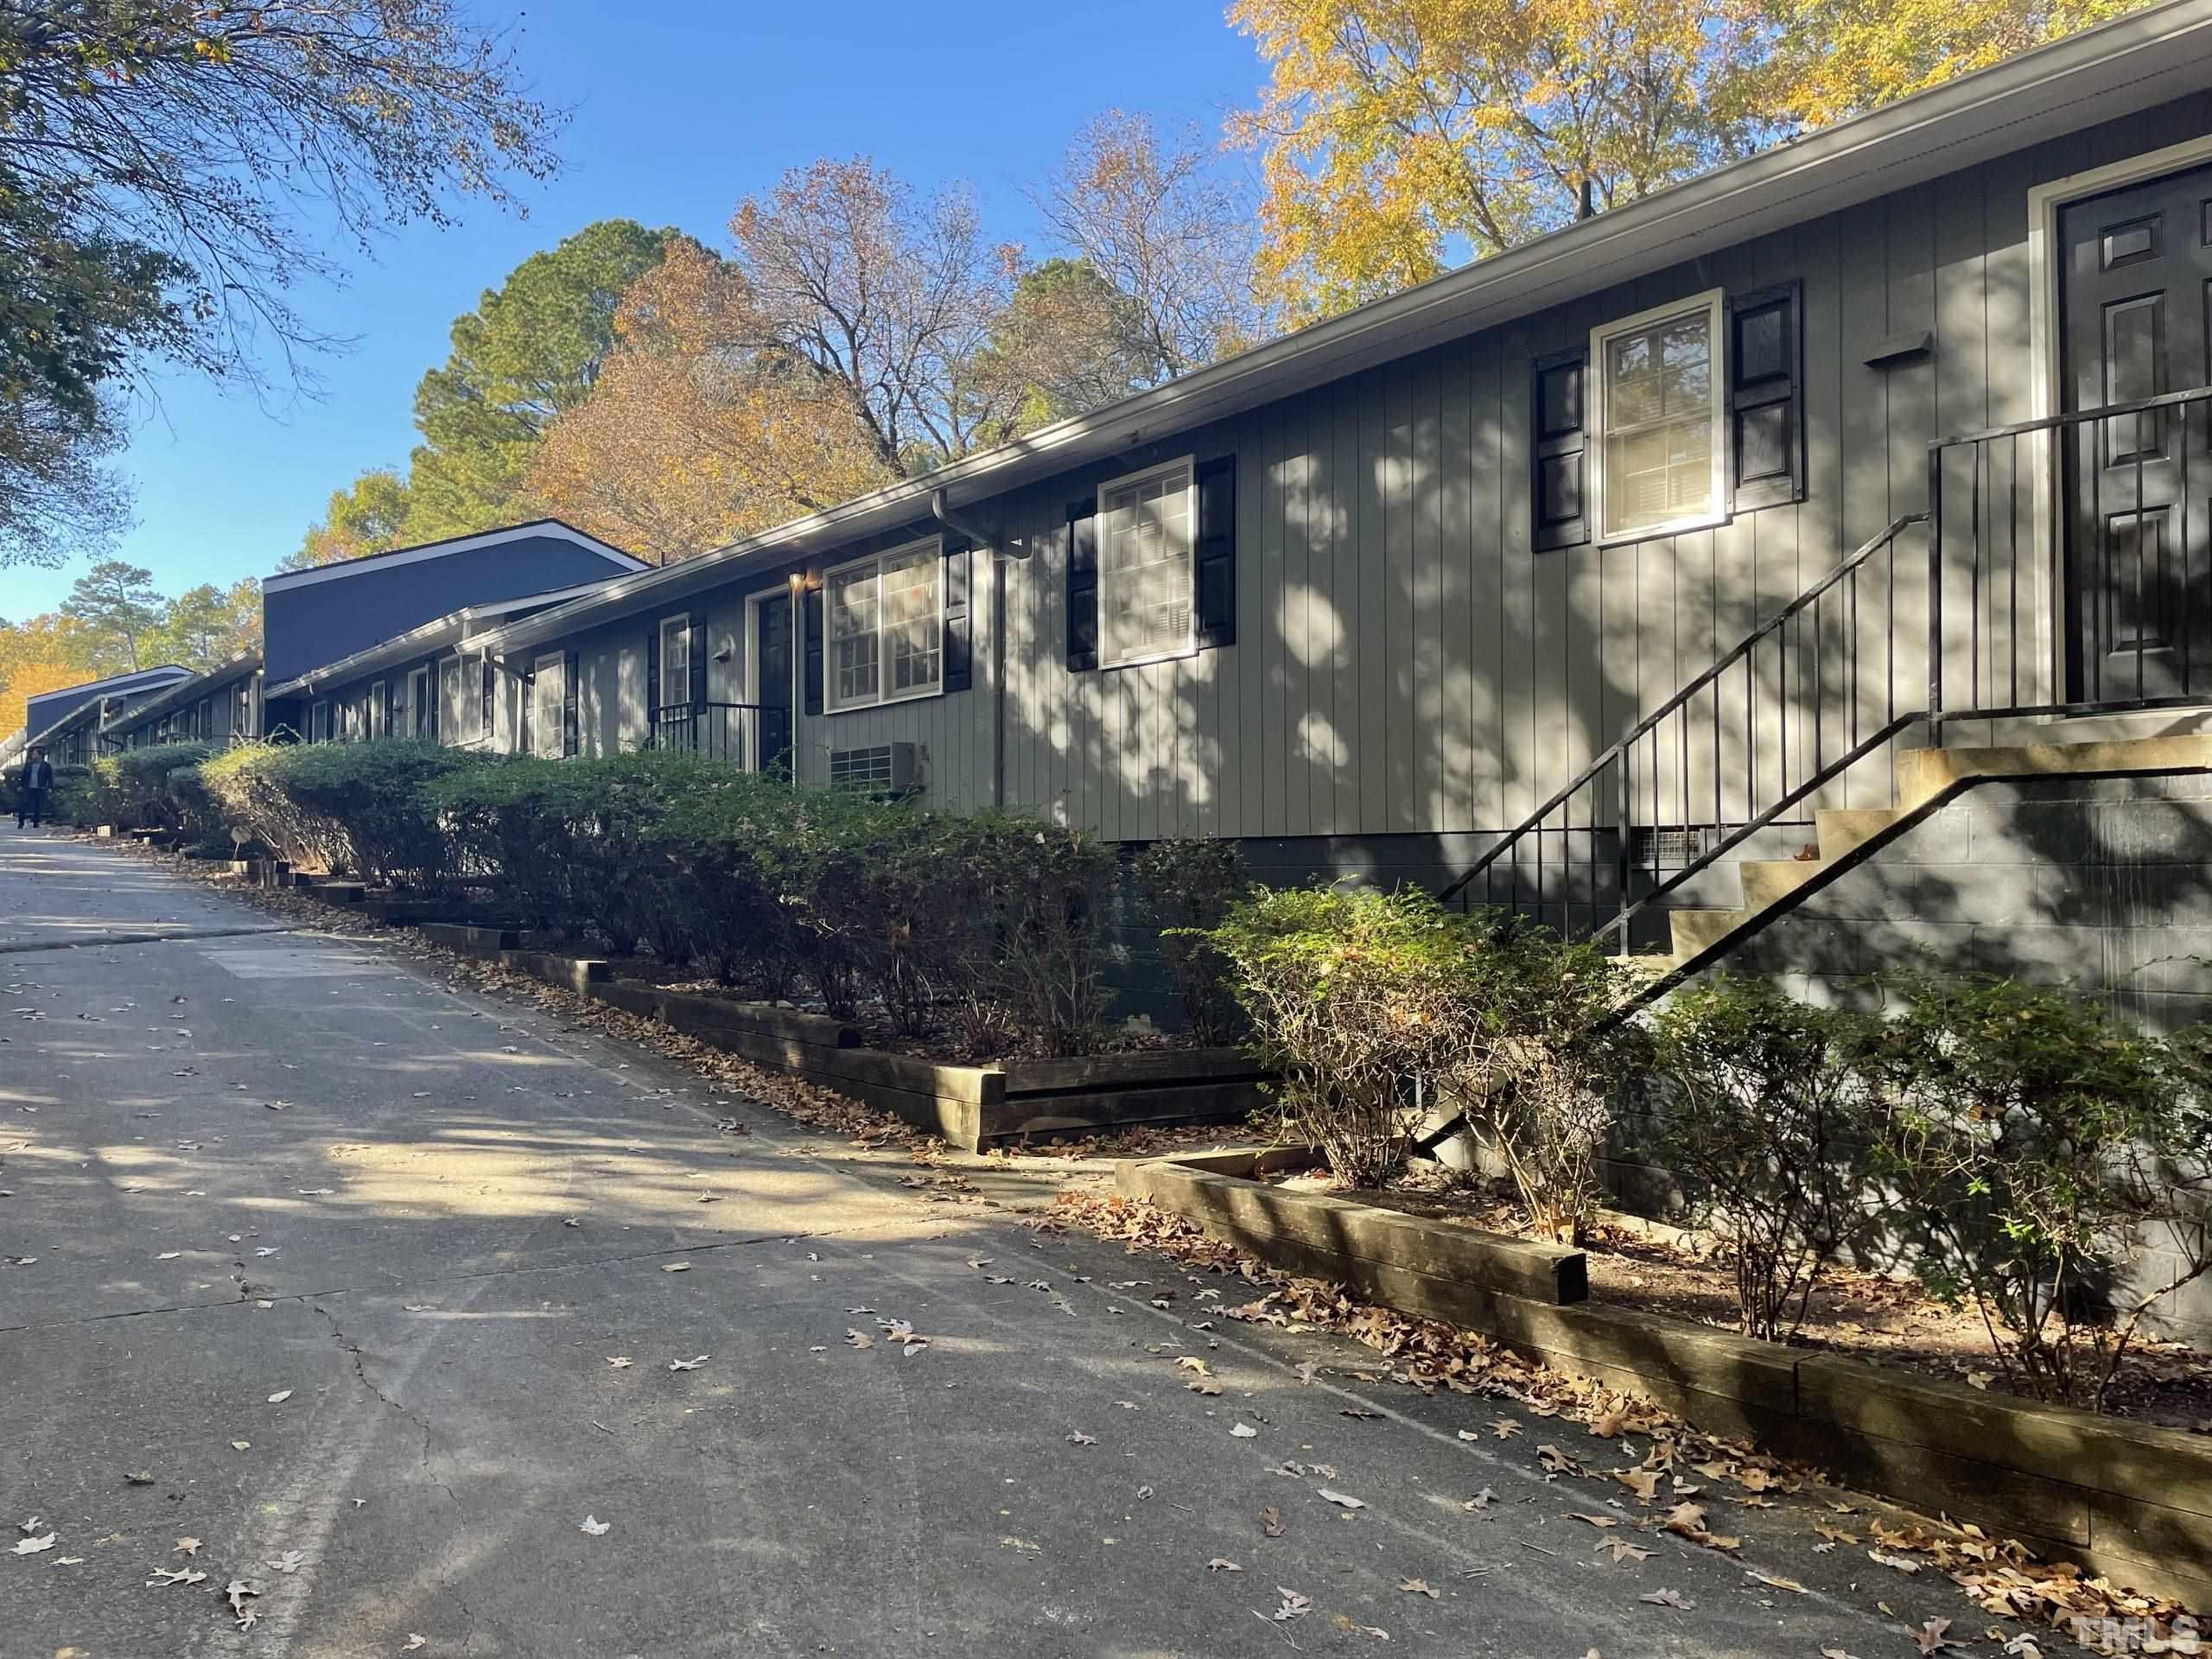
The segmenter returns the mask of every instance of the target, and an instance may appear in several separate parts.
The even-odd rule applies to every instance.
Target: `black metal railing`
[[[1651,905],[1804,802],[1831,772],[1834,760],[1866,753],[1868,734],[1893,721],[1902,679],[1891,630],[1868,639],[1867,621],[1893,613],[1898,571],[1913,562],[1899,540],[1926,518],[1916,512],[1897,518],[1643,718],[1491,847],[1440,896],[1464,907],[1493,906],[1528,913],[1571,937],[1610,936],[1624,952],[1636,938],[1632,926]]]
[[[1595,758],[1488,849],[1440,896],[1464,907],[1492,906],[1527,913],[1571,937],[1604,937],[1622,951],[1664,942],[1665,912],[1655,906],[1763,830],[1809,823],[1816,805],[1871,803],[1836,798],[1846,772],[1918,728],[1937,745],[1947,721],[2121,712],[2212,701],[2212,508],[2191,501],[2191,473],[2212,464],[2212,386],[1940,438],[1928,446],[1928,510],[1902,515],[1757,626]]]
[[[2212,692],[2212,582],[2206,551],[2212,513],[2192,498],[2191,479],[2212,486],[2212,388],[2199,388],[1945,437],[1929,447],[1929,499],[1937,532],[1928,583],[1928,706],[1931,742],[1940,742],[1946,720],[2081,712],[2119,712],[2201,702]]]
[[[790,713],[787,708],[749,703],[709,702],[660,709],[653,721],[649,742],[656,748],[696,753],[755,772],[788,772],[791,741]]]

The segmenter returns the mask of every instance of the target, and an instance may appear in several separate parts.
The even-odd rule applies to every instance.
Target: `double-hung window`
[[[1592,338],[1594,485],[1600,543],[1643,539],[1719,524],[1727,516],[1722,294],[1715,290],[1601,327]]]
[[[310,706],[308,738],[311,742],[329,742],[333,736],[331,703],[326,700],[318,700]]]
[[[432,677],[429,669],[426,666],[410,671],[409,683],[409,702],[410,733],[416,738],[429,738],[433,733]]]
[[[541,758],[561,758],[564,753],[563,713],[565,693],[566,659],[563,653],[556,652],[537,657],[529,692],[531,698],[531,753]]]
[[[1188,654],[1197,650],[1194,554],[1197,509],[1192,464],[1188,458],[1109,483],[1099,491],[1098,567],[1101,664],[1113,667]]]
[[[944,664],[944,558],[939,542],[933,538],[834,569],[825,574],[826,646],[824,663],[825,702],[835,711],[937,694],[942,688]]]
[[[370,741],[378,741],[391,735],[389,728],[390,702],[388,683],[380,679],[370,683],[364,713],[364,736]]]

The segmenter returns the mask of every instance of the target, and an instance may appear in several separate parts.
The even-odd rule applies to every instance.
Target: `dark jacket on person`
[[[51,763],[42,758],[28,763],[24,769],[22,787],[28,791],[43,791],[50,789],[53,784],[54,770]]]

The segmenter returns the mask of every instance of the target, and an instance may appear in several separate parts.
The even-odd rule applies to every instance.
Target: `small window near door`
[[[530,692],[531,698],[531,753],[541,758],[561,758],[564,752],[563,709],[565,694],[565,657],[558,652],[537,657]]]
[[[1718,524],[1726,517],[1723,429],[1722,293],[1718,290],[1602,327],[1592,333],[1595,496],[1600,511],[1600,542],[1643,539]]]
[[[311,742],[328,742],[331,737],[331,705],[326,701],[318,701],[311,705],[308,725],[308,738]]]
[[[432,721],[431,680],[429,669],[425,667],[411,671],[409,682],[409,701],[412,734],[418,739],[431,735]]]
[[[691,705],[690,674],[690,620],[687,613],[664,619],[661,623],[660,683],[658,704],[664,711]]]
[[[389,690],[386,681],[378,680],[370,683],[365,712],[365,735],[371,741],[380,740],[391,734],[388,728],[389,711]]]

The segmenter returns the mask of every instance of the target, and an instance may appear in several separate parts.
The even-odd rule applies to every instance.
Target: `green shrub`
[[[54,784],[48,800],[48,822],[84,825],[92,823],[92,789],[90,769],[81,765],[54,765]]]
[[[413,739],[358,744],[241,743],[209,760],[200,768],[202,780],[221,811],[226,828],[242,830],[297,867],[432,888],[457,873],[457,843],[428,788],[445,775],[495,764],[481,753]]]
[[[1616,1118],[1619,1082],[1642,1069],[1642,1032],[1620,1016],[1631,986],[1618,962],[1592,941],[1567,942],[1507,912],[1476,912],[1468,920],[1484,938],[1464,1058],[1452,1080],[1479,1145],[1510,1173],[1535,1234],[1556,1243],[1580,1244],[1602,1197],[1596,1165]]]
[[[213,752],[209,745],[194,741],[148,746],[99,755],[90,763],[90,807],[98,822],[125,829],[178,828],[175,808],[166,790],[170,772],[202,764]]]
[[[190,846],[205,849],[230,846],[216,803],[207,789],[200,765],[177,766],[168,772],[163,793],[173,817],[174,826]]]
[[[1208,938],[1236,970],[1238,999],[1252,1022],[1254,1049],[1280,1078],[1278,1092],[1288,1129],[1326,1153],[1333,1173],[1356,1185],[1382,1185],[1404,1168],[1421,1115],[1411,1105],[1409,1084],[1430,1092],[1463,1062],[1481,975],[1478,962],[1484,939],[1467,920],[1421,892],[1319,886],[1293,889],[1259,888],[1233,906]]]
[[[526,755],[494,755],[476,765],[451,769],[423,782],[418,791],[430,817],[442,830],[454,874],[500,874],[505,881],[504,901],[516,921],[533,928],[584,925],[596,887],[575,850],[597,806],[580,766]]]
[[[2207,1122],[2207,1040],[2194,1032],[2164,1043],[2132,1029],[2101,1006],[2005,979],[1951,979],[1902,972],[1891,982],[1906,1001],[1872,1058],[1886,1095],[1876,1127],[1877,1157],[1913,1226],[1918,1274],[1933,1294],[1979,1314],[2009,1380],[2040,1398],[2099,1408],[2144,1317],[2161,1300],[2212,1267],[2205,1221],[2212,1135]],[[2116,1269],[2139,1258],[2145,1228],[2166,1233],[2175,1264],[2150,1287],[2111,1301]]]
[[[1784,1340],[1798,1327],[1819,1272],[1849,1247],[1869,1237],[1874,1224],[1866,1060],[1881,1029],[1878,1016],[1799,1003],[1766,981],[1725,976],[1676,992],[1651,1020],[1655,1153],[1681,1184],[1692,1217],[1722,1237],[1732,1255],[1741,1332],[1755,1338]]]
[[[1246,1027],[1230,982],[1230,963],[1207,936],[1251,887],[1241,852],[1234,841],[1176,838],[1153,842],[1136,855],[1130,870],[1141,920],[1159,933],[1160,954],[1181,1005],[1185,1027],[1196,1040],[1211,1046],[1236,1042]]]
[[[213,801],[226,830],[242,831],[270,849],[275,856],[304,871],[331,871],[345,868],[351,855],[350,843],[340,824],[302,807],[283,787],[284,768],[299,745],[265,741],[236,744],[200,766],[201,782]]]
[[[1362,1185],[1385,1181],[1403,1167],[1421,1116],[1415,1098],[1461,1102],[1471,1129],[1494,1161],[1510,1173],[1536,1234],[1567,1242],[1579,1239],[1597,1201],[1596,1161],[1612,1118],[1613,1083],[1631,1064],[1637,1033],[1616,1019],[1626,987],[1615,964],[1592,944],[1569,944],[1498,912],[1453,912],[1423,893],[1340,887],[1254,891],[1208,937],[1234,966],[1261,1057],[1278,1071],[1291,1128],[1325,1150],[1338,1174]]]
[[[1070,1055],[1088,1052],[1097,1045],[1113,996],[1103,977],[1109,955],[1103,929],[1119,871],[1114,846],[1086,832],[1011,814],[990,814],[976,819],[967,854],[977,915],[988,919],[989,944],[996,952],[996,986],[1007,1016],[1017,1029],[1036,1033],[1049,1055]]]

